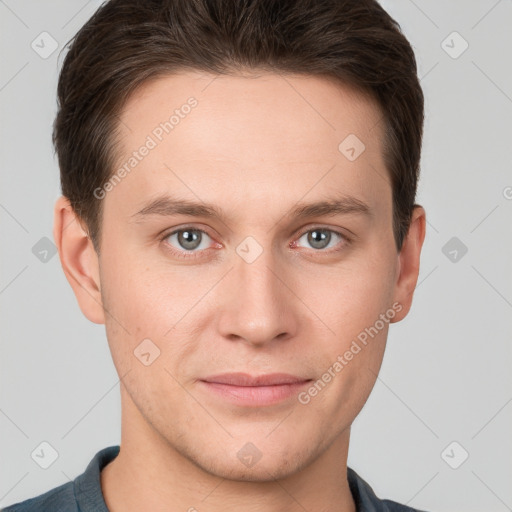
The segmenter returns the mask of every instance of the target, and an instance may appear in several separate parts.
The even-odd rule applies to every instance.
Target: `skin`
[[[62,265],[84,315],[92,322],[104,324],[113,360],[121,380],[122,428],[120,454],[101,472],[101,483],[108,509],[114,512],[146,510],[167,511],[356,511],[346,477],[350,426],[369,397],[382,362],[389,324],[403,319],[409,311],[418,276],[421,250],[425,235],[425,209],[416,206],[404,247],[397,253],[392,230],[392,189],[382,155],[382,115],[376,103],[354,90],[321,77],[271,74],[219,76],[196,72],[184,72],[145,83],[129,100],[121,113],[119,166],[141,145],[156,126],[193,96],[199,104],[105,197],[100,257],[64,196],[56,201],[54,234]],[[358,336],[396,303],[402,308],[308,404],[299,403],[296,396],[272,406],[260,407],[235,406],[204,389],[198,379],[223,372],[243,372],[255,375],[284,372],[317,381]],[[152,215],[137,222],[133,215],[161,193],[221,207],[226,218]],[[320,201],[339,193],[356,197],[371,207],[372,217],[356,213],[296,218],[288,214],[298,203]],[[206,231],[195,258],[178,258],[186,251],[176,235],[160,240],[167,232],[188,226]],[[337,149],[348,134],[356,134],[367,149],[352,162]],[[316,228],[332,229],[352,238],[351,244],[333,233],[328,249],[317,248],[307,237]],[[160,355],[147,367],[134,355],[135,348],[147,337],[160,349]],[[235,251],[247,236],[253,236],[263,252],[250,264]],[[242,463],[236,454],[250,441],[262,456],[251,468]]]

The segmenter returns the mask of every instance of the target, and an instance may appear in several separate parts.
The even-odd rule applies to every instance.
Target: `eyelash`
[[[339,243],[343,246],[339,248],[319,249],[318,250],[312,249],[313,253],[319,253],[319,256],[323,254],[330,254],[338,252],[352,243],[352,239],[339,231],[334,230],[330,228],[320,226],[316,226],[300,232],[295,238],[300,239],[303,235],[316,230],[321,230],[330,232],[338,236],[343,240]],[[165,244],[167,250],[168,250],[176,256],[185,259],[191,259],[201,257],[201,253],[203,253],[210,250],[210,248],[197,251],[182,251],[178,250],[169,244]],[[185,226],[181,228],[164,234],[160,239],[162,243],[171,236],[178,233],[189,230],[202,233],[212,238],[207,231],[191,226]]]

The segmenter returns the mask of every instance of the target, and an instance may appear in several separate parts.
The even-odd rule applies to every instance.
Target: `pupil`
[[[308,241],[313,247],[321,249],[326,247],[329,243],[331,236],[330,232],[326,230],[312,230],[308,236]]]
[[[195,231],[190,231],[186,230],[179,233],[178,238],[180,245],[186,249],[194,249],[199,246],[201,239],[201,234]]]

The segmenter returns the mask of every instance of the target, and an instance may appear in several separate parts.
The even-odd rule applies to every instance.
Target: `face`
[[[120,117],[119,174],[100,190],[104,210],[98,280],[101,297],[97,304],[81,302],[82,311],[94,322],[104,322],[116,370],[123,379],[123,426],[157,438],[209,473],[230,479],[265,480],[287,476],[309,465],[347,433],[373,387],[382,360],[389,324],[404,317],[409,307],[411,286],[400,282],[400,255],[396,250],[392,227],[392,191],[382,152],[382,116],[376,104],[355,91],[322,78],[265,74],[254,76],[219,76],[190,72],[157,79],[145,84],[127,103]],[[286,373],[299,379],[295,385],[245,387],[223,384],[213,376],[236,372],[256,376]]]

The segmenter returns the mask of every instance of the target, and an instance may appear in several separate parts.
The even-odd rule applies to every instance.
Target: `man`
[[[425,232],[425,210],[415,203],[423,125],[423,102],[413,51],[396,24],[375,0],[228,1],[224,0],[112,0],[101,7],[74,38],[60,74],[54,138],[61,171],[62,195],[55,204],[54,236],[64,271],[86,318],[105,325],[109,347],[121,382],[122,430],[120,445],[100,450],[79,478],[5,511],[53,510],[130,512],[143,510],[158,511],[412,511],[410,507],[378,498],[367,483],[347,465],[350,428],[373,388],[383,357],[389,325],[405,318],[411,306]]]

